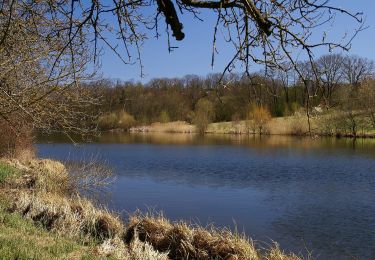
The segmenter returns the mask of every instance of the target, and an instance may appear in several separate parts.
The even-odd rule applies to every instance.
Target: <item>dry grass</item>
[[[256,260],[260,259],[279,260],[296,260],[301,258],[295,255],[286,255],[275,245],[265,254],[260,253],[255,247],[254,242],[243,235],[233,233],[226,229],[216,229],[212,226],[209,230],[198,226],[189,225],[185,222],[177,222],[173,223],[164,218],[162,215],[155,216],[147,215],[132,215],[129,220],[129,225],[126,231],[124,238],[126,242],[130,242],[134,239],[140,239],[141,241],[150,243],[158,252],[167,252],[170,259],[231,259]]]
[[[67,171],[65,167],[62,163],[55,161],[46,159],[42,160],[30,160],[25,162],[15,159],[9,159],[4,161],[11,166],[16,168],[20,170],[22,174],[21,178],[14,180],[14,184],[19,188],[25,188],[41,193],[45,193],[49,192],[62,194],[67,193],[68,181],[69,176]]]
[[[157,252],[150,244],[136,239],[126,245],[122,239],[124,232],[124,225],[116,215],[104,209],[99,209],[95,207],[88,201],[84,199],[78,198],[71,200],[61,197],[57,195],[53,196],[49,194],[34,196],[23,192],[13,204],[9,211],[19,213],[24,218],[32,220],[36,225],[41,226],[45,229],[54,233],[88,242],[93,239],[99,243],[95,248],[94,252],[96,255],[109,256],[118,259],[159,259],[161,260],[168,259],[166,254]]]
[[[287,255],[282,251],[277,243],[274,243],[274,244],[268,251],[266,256],[265,257],[266,260],[299,260],[302,259],[298,256],[294,254],[289,254]]]
[[[130,255],[132,259],[136,260],[140,259],[144,259],[167,260],[169,259],[168,254],[169,253],[161,253],[155,250],[154,247],[147,242],[143,242],[141,241],[137,238],[135,238],[129,245],[129,255]]]
[[[304,136],[309,135],[309,129],[307,116],[302,113],[296,113],[292,116],[273,118],[266,122],[262,123],[262,128],[256,127],[257,123],[253,120],[248,120],[228,122],[210,123],[204,133],[221,134],[257,134],[278,135]],[[350,124],[344,113],[337,111],[331,111],[323,113],[310,115],[310,124],[311,134],[321,136],[331,135],[332,136],[353,136]],[[165,133],[199,133],[195,126],[182,121],[177,121],[168,123],[154,123],[148,126],[134,127],[129,130],[132,132]],[[375,129],[368,117],[357,111],[355,115],[357,130],[356,137],[375,137]]]
[[[299,136],[306,135],[308,132],[308,125],[306,116],[296,115],[294,116],[278,118],[273,118],[269,123],[268,121],[267,127],[269,130],[269,134],[278,135],[295,135]]]
[[[305,135],[308,131],[307,118],[302,116],[291,116],[293,117],[273,118],[262,126],[262,134],[281,135]],[[249,125],[256,124],[251,120],[231,122],[221,122],[209,124],[206,130],[206,133],[219,134],[245,134],[254,133],[259,134],[259,130],[256,126],[254,129],[249,129]],[[149,126],[135,127],[130,129],[131,132],[167,133],[196,133],[198,132],[196,127],[185,122],[177,121],[178,122],[162,123],[154,123]],[[313,125],[316,120],[312,119]]]
[[[31,219],[48,230],[67,235],[71,237],[88,237],[97,239],[103,241],[121,235],[124,229],[122,222],[113,214],[104,209],[99,209],[95,207],[87,200],[79,198],[72,200],[57,195],[47,194],[40,195],[29,194],[26,192],[21,192],[10,209],[11,212],[17,212],[26,218]]]
[[[134,127],[129,130],[132,132],[151,132],[172,133],[197,133],[197,130],[195,126],[187,123],[188,122],[182,121],[174,121],[176,122],[161,123],[157,122],[152,124],[149,126],[144,126]]]
[[[208,133],[227,134],[236,134],[247,133],[247,128],[245,122],[246,121],[238,121],[236,125],[235,123],[235,128],[234,125],[232,122],[228,122],[212,123],[209,125],[206,132]]]

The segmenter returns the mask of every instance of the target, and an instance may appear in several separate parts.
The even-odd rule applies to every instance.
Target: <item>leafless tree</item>
[[[372,125],[374,129],[375,127],[375,79],[373,78],[368,78],[362,82],[359,91],[359,99],[361,100],[360,105],[360,109],[362,109],[370,119]]]
[[[98,103],[98,98],[91,95],[91,92],[78,84],[91,76],[87,69],[90,61],[85,33],[81,32],[74,38],[69,37],[69,32],[66,28],[72,19],[64,16],[54,9],[59,6],[51,6],[48,2],[38,1],[1,1],[0,11],[0,116],[2,124],[6,123],[13,129],[15,134],[19,133],[18,122],[30,123],[37,128],[48,131],[56,129],[62,129],[73,132],[87,133],[91,131],[93,127],[88,125],[83,125],[82,122],[88,122],[96,117],[89,108]]]
[[[280,82],[284,92],[285,98],[285,102],[286,102],[288,106],[290,102],[289,93],[289,88],[293,82],[293,75],[290,70],[286,69],[288,70],[278,70],[276,76],[279,81]]]
[[[319,72],[320,80],[322,83],[321,94],[325,102],[327,108],[334,105],[332,102],[332,97],[334,93],[339,87],[343,80],[344,74],[343,66],[344,58],[341,54],[331,54],[329,55],[325,55],[319,58],[317,62],[318,72]]]
[[[348,56],[346,57],[345,57],[343,65],[344,65],[344,75],[348,83],[354,87],[358,87],[361,82],[362,81],[373,73],[375,68],[374,66],[374,62],[365,58],[360,57],[356,56]]]

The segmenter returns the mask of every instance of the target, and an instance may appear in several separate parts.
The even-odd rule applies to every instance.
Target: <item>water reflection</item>
[[[246,136],[212,135],[204,137],[182,134],[138,134],[128,135],[107,133],[92,143],[76,147],[59,140],[53,144],[39,144],[40,156],[62,159],[69,154],[69,158],[82,158],[82,154],[99,154],[114,167],[118,179],[111,189],[113,193],[110,207],[120,211],[134,211],[137,207],[147,211],[148,206],[163,210],[172,219],[184,219],[198,221],[203,224],[214,222],[219,225],[233,226],[233,220],[250,235],[254,238],[263,241],[271,239],[279,241],[284,248],[295,251],[304,251],[305,246],[321,259],[346,259],[355,256],[365,259],[375,258],[375,162],[375,139],[340,139],[320,138],[313,140],[309,138],[297,138],[276,136],[259,138]]]
[[[347,148],[363,150],[375,152],[375,138],[342,138],[320,137],[313,138],[307,137],[280,136],[276,135],[269,136],[249,135],[212,134],[202,136],[195,134],[171,133],[136,133],[128,134],[120,132],[107,132],[83,141],[80,137],[73,137],[75,141],[86,143],[99,143],[132,144],[137,143],[161,145],[234,145],[249,146],[257,148],[286,147],[300,148],[307,149],[322,148],[326,149],[330,148],[334,149],[343,148]],[[71,140],[63,135],[51,135],[49,136],[41,136],[37,138],[40,143],[67,143]]]

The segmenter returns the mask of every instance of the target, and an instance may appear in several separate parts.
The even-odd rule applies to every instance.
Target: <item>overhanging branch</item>
[[[157,0],[159,11],[163,13],[166,19],[166,23],[171,27],[173,34],[174,37],[179,41],[183,40],[185,36],[183,32],[182,33],[183,26],[180,22],[174,6],[171,0]]]

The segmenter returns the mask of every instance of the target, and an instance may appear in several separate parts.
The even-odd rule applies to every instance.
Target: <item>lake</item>
[[[366,139],[302,138],[279,136],[254,137],[250,136],[210,135],[203,137],[186,134],[137,134],[107,133],[87,144],[75,146],[62,138],[52,137],[40,140],[37,147],[39,156],[64,160],[78,160],[95,156],[108,163],[113,169],[117,180],[108,188],[111,192],[107,200],[108,207],[119,212],[125,217],[127,213],[139,209],[144,212],[151,211],[163,211],[168,218],[175,220],[181,219],[204,225],[213,223],[218,226],[226,226],[245,233],[256,241],[260,247],[265,247],[274,241],[279,242],[282,248],[287,251],[300,252],[305,255],[309,252],[318,259],[375,259],[375,139]]]

